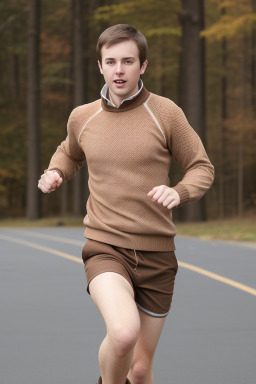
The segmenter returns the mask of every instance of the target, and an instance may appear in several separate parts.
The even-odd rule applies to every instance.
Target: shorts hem
[[[158,317],[160,318],[165,317],[169,314],[169,310],[167,313],[162,314],[158,314],[145,309],[146,308],[144,308],[137,303],[136,302],[137,307],[144,312],[154,317]]]

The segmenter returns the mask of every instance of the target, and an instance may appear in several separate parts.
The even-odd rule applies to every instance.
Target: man
[[[88,167],[90,195],[87,204],[87,214],[84,220],[86,242],[82,253],[87,280],[87,289],[105,321],[107,332],[99,351],[99,361],[101,373],[98,383],[109,384],[153,384],[153,358],[166,317],[170,309],[176,272],[178,267],[174,251],[175,226],[172,221],[172,208],[197,200],[210,188],[214,177],[214,170],[198,136],[189,124],[181,109],[169,99],[148,92],[140,79],[147,67],[147,42],[143,34],[131,26],[122,23],[106,29],[99,38],[97,45],[98,63],[100,71],[106,82],[101,92],[101,99],[73,110],[68,121],[68,134],[53,156],[49,166],[39,181],[39,188],[46,193],[52,192],[64,181],[71,179],[86,159]],[[169,171],[172,158],[176,158],[184,173],[183,179],[175,187],[170,187]]]

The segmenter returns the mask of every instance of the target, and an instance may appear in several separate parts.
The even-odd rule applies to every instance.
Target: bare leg
[[[103,341],[99,351],[99,362],[103,384],[124,384],[131,365],[134,351],[134,347],[139,336],[140,326],[140,319],[138,310],[134,300],[133,289],[127,280],[122,276],[116,273],[110,272],[106,272],[95,277],[90,284],[90,293],[92,298],[102,315],[106,325],[107,331],[106,337]]]
[[[128,377],[132,384],[153,384],[153,360],[155,351],[163,328],[166,317],[162,318],[153,317],[139,310],[141,325],[140,334],[134,350],[134,355],[132,363],[131,368],[128,374]]]

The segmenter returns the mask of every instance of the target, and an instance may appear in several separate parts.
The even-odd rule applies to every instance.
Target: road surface
[[[85,241],[82,228],[70,228],[0,229],[0,384],[96,384],[99,374],[97,356],[99,346],[105,334],[104,323],[86,290],[86,281],[81,256],[81,250]],[[256,248],[254,244],[245,246],[217,241],[205,241],[189,238],[177,237],[176,242],[179,269],[176,280],[172,309],[167,318],[155,357],[154,370],[155,384],[254,384],[256,379]]]

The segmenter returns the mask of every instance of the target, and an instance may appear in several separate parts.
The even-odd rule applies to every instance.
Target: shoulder
[[[168,123],[173,117],[176,114],[181,110],[180,108],[175,102],[168,98],[152,93],[150,93],[150,95],[145,104],[146,104],[155,115],[164,122]]]
[[[150,112],[154,117],[165,133],[167,140],[172,133],[175,128],[180,121],[183,120],[184,114],[181,108],[172,100],[168,98],[154,94],[155,93],[151,93],[145,104],[146,108],[150,109]]]
[[[155,105],[158,107],[163,108],[170,108],[174,109],[179,108],[177,104],[172,100],[166,97],[155,94],[151,92],[150,91],[149,99],[148,97],[147,103],[152,106]]]
[[[101,111],[101,99],[99,99],[95,101],[90,103],[79,106],[73,109],[69,117],[68,122],[68,130],[72,129],[73,130],[78,131],[85,125],[88,120],[96,114],[96,113]]]

